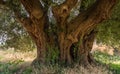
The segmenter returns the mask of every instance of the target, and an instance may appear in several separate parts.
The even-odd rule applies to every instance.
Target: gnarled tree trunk
[[[39,2],[36,2],[40,0],[32,1],[34,0],[32,0],[28,2],[27,0],[21,0],[22,3],[30,15],[29,20],[30,18],[31,24],[26,24],[32,27],[30,28],[26,27],[26,25],[25,24],[24,26],[29,33],[32,37],[35,42],[37,46],[37,59],[43,62],[45,62],[46,54],[48,47],[47,49],[47,45],[53,46],[56,45],[59,49],[60,54],[59,55],[59,60],[62,62],[68,63],[70,64],[75,62],[74,58],[78,58],[79,59],[78,63],[86,65],[90,65],[94,62],[93,57],[92,57],[90,52],[92,48],[94,39],[95,39],[96,33],[94,30],[96,28],[97,24],[109,17],[109,14],[111,11],[116,2],[116,0],[98,0],[90,7],[85,11],[80,13],[78,16],[69,22],[67,21],[68,19],[72,8],[76,5],[77,1],[78,0],[66,0],[64,3],[54,7],[51,7],[54,9],[52,10],[57,22],[57,31],[55,32],[56,34],[57,39],[56,39],[50,35],[46,34],[48,33],[44,31],[47,30],[49,30],[49,27],[52,27],[49,24],[48,18],[46,13],[47,13]],[[74,52],[73,48],[71,47],[74,46],[72,45],[77,46],[77,52]],[[79,46],[78,44],[76,45],[76,43],[79,43]],[[75,55],[71,54],[74,53]],[[74,56],[77,55],[77,57]]]
[[[56,22],[57,26],[56,25],[57,30],[54,33],[48,34],[47,30],[48,31],[52,28],[49,22],[47,14],[48,8],[48,6],[44,4],[44,7],[39,0],[20,0],[23,5],[24,6],[26,11],[28,12],[29,16],[25,17],[23,17],[19,14],[21,14],[19,10],[15,9],[14,12],[18,20],[23,26],[32,38],[35,43],[37,47],[37,61],[44,63],[46,62],[46,58],[48,47],[46,46],[54,46],[58,47],[59,51],[59,60],[62,62],[68,63],[70,64],[75,62],[75,58],[79,59],[78,63],[86,65],[91,65],[94,61],[92,56],[90,52],[92,48],[94,39],[95,39],[96,33],[95,29],[98,24],[99,23],[108,18],[111,12],[111,11],[117,0],[95,0],[97,1],[85,11],[78,13],[80,14],[69,22],[68,23],[68,19],[70,15],[71,10],[74,8],[77,3],[78,0],[67,0],[63,3],[59,5],[52,7],[52,11],[55,18],[56,18],[57,24]],[[0,4],[6,5],[4,0],[0,0]],[[43,0],[42,1],[47,3],[47,1]],[[76,50],[73,49],[76,48]]]

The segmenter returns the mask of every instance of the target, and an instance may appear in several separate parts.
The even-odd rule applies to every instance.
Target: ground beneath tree
[[[15,52],[14,49],[10,49],[6,50],[0,50],[0,72],[8,72],[6,71],[10,72],[9,71],[11,72],[16,70],[17,73],[17,70],[21,71],[27,67],[30,66],[31,62],[35,59],[36,55],[36,50],[28,52]]]
[[[112,74],[112,72],[101,66],[99,66],[95,67],[91,70],[86,69],[81,66],[79,66],[77,65],[71,68],[67,67],[68,68],[64,68],[58,65],[41,66],[39,69],[34,69],[30,66],[31,62],[35,59],[36,55],[36,50],[28,52],[16,52],[12,49],[7,49],[9,50],[0,50],[0,74]]]

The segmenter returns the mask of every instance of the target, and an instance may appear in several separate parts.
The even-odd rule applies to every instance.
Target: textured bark
[[[22,17],[20,11],[18,10],[14,10],[14,12],[16,16],[16,18],[26,30],[32,38],[35,43],[36,43],[37,49],[37,60],[43,62],[43,63],[45,62],[47,47],[47,45],[53,46],[57,46],[59,49],[60,53],[59,60],[63,62],[68,63],[70,64],[75,62],[75,58],[79,59],[78,63],[86,65],[91,65],[94,61],[92,56],[90,52],[92,48],[93,42],[95,38],[96,34],[95,27],[96,29],[97,24],[108,18],[111,12],[111,11],[117,0],[96,0],[96,2],[90,7],[85,11],[81,12],[78,16],[69,22],[68,21],[69,16],[72,9],[73,8],[76,6],[78,0],[67,0],[63,3],[59,5],[52,7],[53,14],[56,19],[57,23],[57,32],[56,30],[57,37],[55,38],[51,35],[49,35],[46,31],[47,29],[48,31],[50,26],[49,23],[47,14],[47,10],[44,7],[39,0],[20,0],[22,4],[25,8],[29,15],[29,17]],[[0,4],[3,5],[5,5],[5,1],[1,0],[0,0]],[[77,49],[74,53],[73,47],[77,47]],[[46,2],[45,0],[44,2]]]
[[[68,39],[70,39],[75,42],[78,41],[78,37],[80,34],[83,35],[89,32],[97,26],[97,24],[103,21],[108,18],[109,18],[111,11],[116,2],[116,0],[97,0],[94,4],[85,11],[82,12],[74,19],[67,25],[69,25],[68,28]]]
[[[47,24],[48,21],[47,12],[44,11],[42,6],[39,0],[33,0],[35,1],[31,0],[32,1],[25,0],[21,0],[21,2],[29,14],[31,16],[28,17],[30,22],[29,23],[25,23],[27,22],[26,20],[24,24],[23,20],[22,23],[25,28],[28,32],[30,36],[31,36],[37,47],[37,61],[39,61],[43,63],[45,62],[46,51],[47,37],[46,33],[45,32],[45,28],[48,23]],[[26,25],[32,26],[30,28]],[[47,14],[42,14],[45,13]]]
[[[60,58],[62,61],[66,61],[70,63],[74,60],[70,57],[72,56],[70,53],[71,50],[70,49],[73,44],[78,42],[80,40],[83,42],[80,44],[80,48],[79,52],[82,52],[77,55],[82,56],[83,56],[82,60],[80,61],[85,62],[89,64],[90,60],[92,61],[92,57],[90,55],[90,51],[92,48],[92,46],[94,38],[95,37],[91,37],[93,38],[92,42],[91,40],[90,42],[91,36],[89,37],[87,37],[87,35],[89,36],[89,32],[90,33],[92,32],[95,27],[96,29],[97,24],[108,18],[110,14],[111,10],[115,4],[116,2],[116,0],[98,0],[90,7],[85,11],[80,13],[77,17],[69,22],[67,22],[67,18],[69,17],[70,11],[67,7],[69,7],[69,3],[67,6],[67,1],[69,0],[66,0],[66,2],[58,6],[54,7],[53,6],[53,11],[54,15],[57,20],[57,23],[59,27],[58,40],[59,38],[60,52],[61,54]],[[75,3],[74,2],[74,1],[72,2],[71,0],[71,3]],[[70,8],[72,8],[76,5],[74,4],[73,7]],[[86,41],[86,37],[88,39]]]
[[[53,13],[57,21],[58,27],[58,31],[59,29],[58,34],[58,39],[60,51],[60,61],[67,62],[67,63],[71,63],[72,61],[70,54],[70,48],[72,44],[70,43],[72,42],[66,39],[67,27],[67,22],[68,24],[67,20],[70,14],[71,9],[77,4],[77,0],[66,0],[63,4],[53,7]]]
[[[90,52],[92,48],[94,40],[95,40],[96,35],[97,31],[93,30],[88,34],[83,36],[83,40],[82,38],[78,51],[78,58],[80,58],[80,64],[86,66],[88,66],[94,64],[95,62],[93,58],[91,53]]]

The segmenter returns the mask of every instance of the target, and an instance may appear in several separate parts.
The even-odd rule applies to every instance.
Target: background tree
[[[96,0],[92,2],[89,0],[84,1],[78,0],[66,0],[61,3],[62,2],[58,3],[60,2],[54,3],[57,1],[47,0],[19,0],[21,1],[15,0],[9,0],[3,1],[5,0],[0,0],[0,5],[4,6],[3,7],[3,8],[7,8],[10,10],[8,11],[13,11],[15,16],[17,20],[25,29],[31,37],[34,42],[35,42],[37,49],[37,57],[35,61],[40,61],[38,62],[44,63],[46,62],[47,50],[48,52],[49,48],[55,49],[55,51],[59,51],[57,59],[65,63],[69,63],[70,64],[76,62],[76,61],[81,64],[89,66],[93,64],[94,60],[90,52],[92,48],[93,42],[96,36],[96,28],[98,24],[109,17],[112,9],[116,3],[118,1],[114,0]],[[71,11],[78,7],[78,15],[76,12],[76,17],[70,18],[70,15],[71,17],[73,11]],[[52,18],[54,15],[54,19],[52,19],[53,20],[55,20],[54,23],[51,22],[51,16]],[[87,2],[89,3],[84,6],[84,4],[85,2]],[[51,14],[47,13],[50,12]]]
[[[112,46],[114,48],[120,49],[120,44],[119,46],[120,42],[120,38],[119,40],[120,36],[120,31],[119,33],[120,27],[120,17],[119,19],[120,14],[119,11],[120,13],[119,7],[120,9],[120,2],[118,2],[114,9],[111,17],[107,20],[102,23],[98,26],[98,33],[97,38],[98,42],[101,42],[108,45]]]
[[[34,49],[35,47],[31,39],[28,35],[24,30],[20,24],[18,23],[17,22],[14,17],[14,16],[13,12],[8,10],[9,9],[2,9],[1,7],[0,12],[0,17],[1,15],[0,21],[0,25],[1,23],[0,28],[0,42],[2,46],[2,48],[15,48],[15,50],[25,51],[29,51]]]

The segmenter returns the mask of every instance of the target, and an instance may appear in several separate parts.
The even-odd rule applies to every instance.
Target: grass
[[[118,55],[109,55],[104,53],[98,52],[94,54],[96,60],[102,63],[104,63],[102,64],[108,66],[111,71],[113,71],[114,74],[120,74],[120,56]]]
[[[33,70],[29,68],[30,65],[33,60],[35,59],[36,55],[35,51],[25,52],[15,52],[15,51],[10,49],[9,51],[9,49],[7,50],[2,51],[4,50],[0,50],[0,74],[31,74],[29,73]]]
[[[120,74],[120,64],[112,64],[110,65],[112,69],[115,74]]]
[[[36,55],[35,51],[31,52],[32,51],[28,52],[15,52],[14,50],[10,51],[12,50],[0,50],[0,74],[120,74],[120,64],[119,60],[120,62],[120,57],[118,56],[111,56],[106,54],[100,53],[99,52],[94,54],[95,58],[95,59],[104,64],[108,65],[110,70],[107,69],[103,66],[97,66],[90,70],[84,68],[84,67],[77,65],[73,67],[69,68],[71,67],[61,67],[61,66],[57,64],[51,65],[41,65],[37,64],[38,68],[37,68],[30,66],[31,62],[35,59]]]

